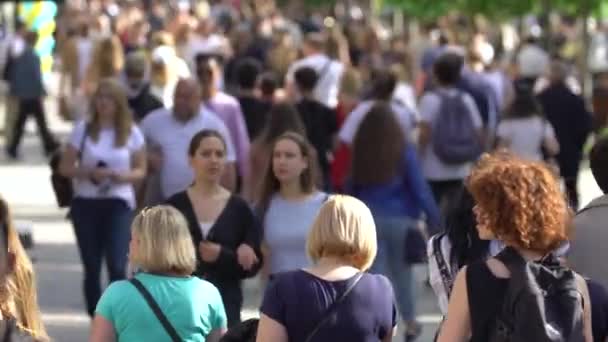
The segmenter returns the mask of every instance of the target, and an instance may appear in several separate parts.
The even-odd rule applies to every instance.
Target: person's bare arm
[[[130,183],[134,183],[138,181],[143,179],[146,175],[147,169],[147,158],[146,152],[144,147],[142,149],[133,153],[131,163],[132,167],[129,171],[122,173],[116,173],[112,176],[116,182]]]
[[[92,325],[90,338],[89,342],[116,342],[116,335],[115,330],[111,322],[99,315],[95,315]]]
[[[288,342],[288,338],[286,329],[283,325],[269,317],[263,314],[261,314],[258,328],[256,342],[266,342],[270,341],[277,342]]]
[[[422,152],[430,142],[431,136],[431,128],[429,123],[425,121],[421,121],[419,125],[419,139],[418,137],[419,147]]]
[[[78,178],[82,179],[87,178],[91,176],[91,170],[86,169],[77,164],[78,154],[79,153],[72,145],[67,145],[64,150],[61,156],[59,167],[59,173],[65,177],[72,178]]]
[[[457,275],[449,303],[447,316],[442,327],[438,338],[438,342],[467,342],[471,335],[471,327],[470,312],[468,302],[468,296],[466,284],[466,266]]]

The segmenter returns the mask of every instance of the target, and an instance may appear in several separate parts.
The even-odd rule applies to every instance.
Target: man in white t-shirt
[[[148,145],[149,163],[151,168],[160,171],[160,186],[162,199],[166,199],[175,194],[186,189],[193,181],[193,171],[190,167],[187,152],[190,141],[195,134],[204,129],[217,130],[225,139],[227,146],[227,160],[229,164],[226,169],[223,183],[233,185],[235,181],[235,150],[229,133],[223,122],[214,113],[200,108],[200,88],[194,79],[184,79],[179,81],[176,87],[174,99],[174,105],[172,109],[161,108],[148,114],[140,124]]]
[[[294,77],[295,71],[303,67],[310,67],[316,71],[319,77],[314,93],[315,99],[330,108],[335,109],[338,103],[338,95],[341,78],[344,70],[344,66],[341,62],[333,60],[324,53],[325,45],[325,39],[323,35],[319,33],[309,33],[304,40],[302,47],[302,51],[305,57],[293,63],[289,68],[286,75],[286,83],[287,89],[290,95],[295,96],[296,92]]]

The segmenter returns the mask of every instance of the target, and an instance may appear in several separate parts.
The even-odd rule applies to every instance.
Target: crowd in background
[[[123,4],[109,1],[67,2],[58,18],[56,68],[60,76],[57,104],[58,114],[75,125],[63,147],[47,128],[44,100],[46,92],[35,47],[37,36],[20,23],[11,39],[3,77],[9,86],[5,132],[7,156],[18,162],[25,121],[34,115],[46,154],[61,153],[58,173],[74,181],[70,214],[84,270],[83,286],[87,312],[93,319],[92,341],[107,341],[159,336],[165,324],[142,324],[155,319],[132,285],[122,280],[134,274],[153,296],[183,339],[201,335],[213,341],[240,324],[243,301],[242,280],[260,274],[267,283],[257,341],[305,341],[311,330],[327,339],[341,337],[317,328],[315,321],[343,293],[353,291],[346,304],[355,319],[333,322],[343,333],[389,341],[396,323],[403,321],[405,341],[413,341],[422,331],[417,320],[413,265],[423,262],[429,236],[430,283],[436,291],[442,313],[460,310],[447,320],[439,341],[486,340],[477,306],[466,319],[467,306],[453,309],[435,257],[437,250],[446,257],[456,300],[462,301],[465,275],[455,276],[462,267],[498,253],[506,246],[537,252],[580,253],[575,243],[568,244],[566,216],[579,209],[578,176],[589,134],[602,129],[601,117],[590,113],[571,61],[550,55],[533,32],[521,37],[518,49],[506,54],[482,31],[462,45],[439,27],[426,26],[416,42],[405,34],[389,34],[364,18],[325,19],[309,13],[303,18],[291,18],[271,1],[224,1],[200,2],[131,1]],[[519,235],[508,233],[488,195],[492,188],[501,204],[512,203],[513,226],[535,223],[546,228],[550,243],[538,231],[531,239],[523,226]],[[564,220],[535,219],[525,202],[542,211],[546,200]],[[478,268],[468,280],[470,291],[480,286],[489,269]],[[112,285],[104,292],[100,275],[104,259]],[[597,323],[593,321],[595,336],[605,336],[608,321]],[[511,151],[508,157],[478,157],[498,149]],[[604,156],[596,156],[591,166],[600,171]],[[369,298],[392,288],[395,296]],[[21,316],[29,330],[43,329]],[[543,191],[525,188],[537,179]],[[490,272],[501,278],[501,269],[489,265]],[[473,321],[470,331],[460,328],[466,320]],[[365,270],[388,278],[360,275]],[[592,303],[599,292],[589,287]],[[358,198],[332,196],[338,192]]]

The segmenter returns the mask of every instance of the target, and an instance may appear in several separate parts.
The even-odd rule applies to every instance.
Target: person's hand
[[[208,263],[213,263],[218,259],[221,249],[221,245],[212,242],[206,241],[202,241],[199,245],[199,252],[202,260]]]
[[[237,253],[238,261],[244,270],[249,271],[258,261],[257,257],[254,250],[247,244],[242,244],[237,248]]]
[[[91,179],[97,183],[100,183],[111,176],[113,172],[107,168],[101,168],[100,167],[93,169],[91,172]]]

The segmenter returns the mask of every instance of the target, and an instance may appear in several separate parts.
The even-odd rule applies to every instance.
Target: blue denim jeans
[[[125,279],[127,270],[128,257],[127,257],[130,239],[130,225],[132,220],[133,212],[126,202],[120,199],[93,199],[75,198],[72,203],[70,214],[84,270],[84,290],[87,312],[92,317],[101,294],[101,273],[102,261],[105,256],[110,282]]]
[[[402,319],[409,322],[415,320],[415,315],[414,284],[413,273],[410,265],[404,262],[404,254],[405,238],[408,230],[413,229],[416,222],[406,217],[381,217],[374,217],[376,226],[378,247],[377,255],[371,268],[370,272],[384,275],[388,277],[392,283],[398,308]]]

